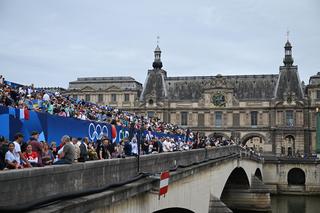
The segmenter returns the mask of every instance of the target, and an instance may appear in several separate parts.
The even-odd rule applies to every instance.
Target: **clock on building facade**
[[[225,101],[225,95],[220,92],[217,93],[212,96],[212,102],[214,106],[221,107],[225,106],[226,102]]]

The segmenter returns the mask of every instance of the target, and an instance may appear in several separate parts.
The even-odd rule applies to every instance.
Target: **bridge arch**
[[[294,168],[290,169],[288,173],[287,178],[288,185],[305,185],[306,177],[305,173],[302,169],[298,168]]]
[[[194,213],[193,211],[183,208],[175,207],[173,208],[168,208],[152,212],[155,213]]]
[[[262,178],[262,174],[260,168],[257,168],[254,175],[260,180],[262,181],[263,179]]]
[[[234,169],[229,176],[225,184],[221,197],[223,197],[223,193],[229,189],[246,189],[250,188],[249,180],[245,170],[241,167],[238,167]]]
[[[224,187],[221,195],[220,200],[230,208],[232,209],[233,203],[233,199],[235,195],[234,193],[237,193],[238,190],[246,190],[250,188],[250,185],[247,173],[246,172],[242,167],[238,167],[234,169],[229,176]]]

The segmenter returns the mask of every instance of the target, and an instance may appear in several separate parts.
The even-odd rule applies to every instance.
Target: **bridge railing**
[[[308,164],[313,163],[318,164],[320,163],[320,159],[316,158],[307,158],[289,157],[281,157],[273,156],[269,156],[264,158],[264,162],[269,163],[275,163],[296,164],[302,164],[306,163]]]
[[[264,162],[264,157],[260,155],[260,153],[253,152],[252,150],[248,150],[241,147],[239,147],[239,151],[241,159],[242,158],[244,158],[252,160],[259,162]]]

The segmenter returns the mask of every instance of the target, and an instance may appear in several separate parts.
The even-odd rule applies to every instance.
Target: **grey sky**
[[[153,60],[153,51],[156,45],[156,36],[160,35],[160,43],[163,65],[169,76],[196,75],[263,74],[277,74],[284,55],[283,47],[286,40],[286,30],[290,29],[290,40],[293,46],[293,55],[301,77],[307,83],[310,76],[320,72],[319,52],[320,48],[320,0],[301,0],[270,1],[248,0],[228,1],[206,0],[197,1],[179,0],[144,1],[70,0],[45,1],[41,0],[0,0],[0,73],[9,80],[24,84],[33,83],[37,86],[68,86],[68,82],[84,76],[131,76],[143,84]]]

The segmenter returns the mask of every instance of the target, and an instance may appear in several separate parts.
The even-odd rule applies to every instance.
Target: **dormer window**
[[[154,103],[154,102],[151,98],[148,103],[150,104],[148,105],[153,105]]]

